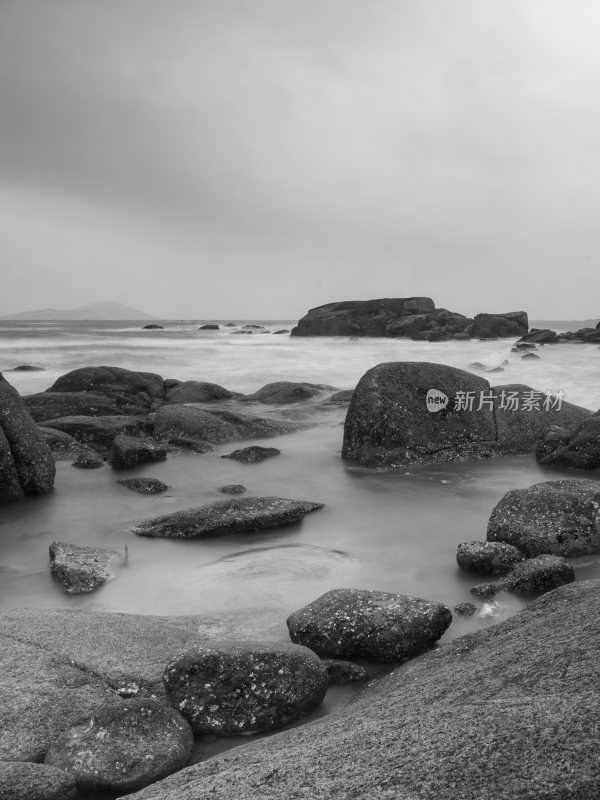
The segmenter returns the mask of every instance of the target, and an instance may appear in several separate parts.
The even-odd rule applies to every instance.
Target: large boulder
[[[142,415],[149,412],[157,405],[165,401],[165,390],[163,378],[157,374],[133,371],[119,367],[105,366],[96,367],[90,366],[74,370],[58,378],[47,391],[52,393],[77,392],[91,392],[105,396],[116,403],[120,414]]]
[[[166,395],[166,403],[171,404],[202,403],[214,402],[226,400],[234,397],[234,393],[217,384],[190,380],[179,383],[174,386],[167,388]]]
[[[598,794],[600,775],[597,756],[600,745],[597,711],[600,695],[600,581],[576,582],[546,594],[521,613],[499,624],[462,637],[406,663],[363,689],[355,698],[319,720],[237,748],[186,769],[133,796],[130,800],[193,800],[210,792],[211,800],[253,800],[258,797],[281,800],[302,796],[323,800],[370,798],[377,800],[516,800],[564,800],[593,800]]]
[[[520,338],[516,344],[517,348],[521,343],[538,344],[554,344],[559,342],[559,338],[557,333],[550,329],[544,329],[532,328]]]
[[[68,434],[80,443],[89,445],[103,454],[108,453],[116,436],[121,435],[138,436],[145,426],[145,418],[123,415],[93,417],[84,415],[58,418],[44,421],[43,428],[57,430]]]
[[[425,362],[392,362],[377,365],[364,374],[354,391],[345,421],[342,457],[355,459],[366,465],[399,465],[472,460],[493,454],[497,450],[495,421],[491,401],[484,403],[478,411],[479,398],[490,396],[490,386],[487,380],[453,367]],[[471,408],[463,408],[460,398],[471,398]]]
[[[112,399],[97,392],[43,392],[23,397],[23,401],[33,419],[38,423],[48,420],[62,417],[83,415],[90,416],[97,416],[118,415],[122,413],[118,404]]]
[[[76,782],[74,776],[54,767],[36,763],[15,761],[0,762],[0,783],[2,800],[77,800],[78,796]]]
[[[389,322],[402,317],[434,311],[435,306],[432,300],[426,297],[383,299],[361,301],[346,301],[331,303],[311,309],[291,331],[291,336],[386,336],[386,327]]]
[[[529,556],[534,556],[548,553],[568,557],[600,552],[600,482],[581,480],[563,480],[542,482],[525,489],[510,490],[494,508],[488,522],[487,540],[510,543]]]
[[[469,541],[458,545],[456,558],[458,565],[462,571],[491,575],[506,575],[519,562],[525,557],[517,548],[504,542],[486,541]]]
[[[290,615],[286,621],[292,642],[305,645],[321,656],[340,658],[356,657],[379,662],[392,662],[415,656],[429,649],[441,636],[453,620],[451,612],[447,605],[409,596],[377,591],[350,589],[334,589]]]
[[[596,414],[586,419],[574,428],[561,427],[555,426],[543,436],[536,447],[536,458],[542,465],[557,465],[565,467],[584,469],[600,469],[600,414]]]
[[[222,409],[208,409],[190,405],[174,404],[163,406],[157,410],[154,425],[154,436],[159,439],[168,439],[174,437],[190,437],[216,444],[234,440],[272,437],[304,429],[309,426],[303,423],[270,419],[236,413]]]
[[[191,725],[196,735],[228,736],[269,730],[281,727],[310,713],[321,704],[329,683],[328,673],[318,657],[305,647],[277,642],[217,641],[200,645],[173,659],[165,668],[164,685],[169,702],[181,712]]]
[[[51,745],[45,756],[45,763],[72,774],[76,779],[79,788],[85,791],[119,793],[130,792],[144,787],[186,766],[190,759],[193,746],[193,735],[189,725],[177,711],[150,699],[131,699],[108,702],[88,720],[63,732]]]
[[[53,489],[55,474],[55,462],[51,451],[16,391],[0,374],[0,502],[4,502],[23,499],[28,495],[38,495],[48,493]]]
[[[204,506],[187,509],[142,522],[133,527],[133,532],[140,536],[176,538],[204,538],[236,533],[252,533],[260,530],[281,527],[300,521],[307,513],[323,508],[323,503],[293,500],[279,497],[249,497],[218,501]]]
[[[122,434],[118,434],[113,441],[108,459],[113,469],[129,469],[145,463],[152,463],[165,460],[167,456],[166,448],[148,439]]]
[[[497,314],[482,313],[476,315],[472,324],[467,330],[473,338],[485,338],[508,337],[522,336],[528,332],[528,320],[527,313],[522,311]]]
[[[72,594],[90,593],[98,588],[107,581],[114,578],[123,562],[122,556],[114,551],[82,545],[69,544],[54,541],[49,548],[51,574],[63,587],[67,593]]]

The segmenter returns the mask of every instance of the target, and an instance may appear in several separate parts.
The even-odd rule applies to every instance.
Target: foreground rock
[[[342,457],[357,459],[361,464],[394,466],[476,460],[501,454],[531,452],[544,432],[552,425],[576,424],[591,417],[591,411],[563,402],[561,398],[549,396],[523,385],[490,386],[485,379],[459,369],[429,362],[392,362],[377,365],[364,374],[354,391],[345,421]]]
[[[193,746],[193,735],[189,725],[178,712],[151,700],[112,701],[96,712],[91,719],[62,733],[45,754],[45,763],[74,775],[80,789],[118,793],[128,792],[142,788],[184,767],[189,761]]]
[[[0,374],[0,502],[22,500],[28,495],[38,495],[48,493],[53,489],[55,474],[55,462],[51,452],[42,435],[24,406],[17,392]]]
[[[322,663],[328,673],[330,684],[338,685],[342,685],[356,681],[364,680],[368,678],[368,674],[364,667],[346,660],[332,659],[322,659]]]
[[[506,591],[521,594],[542,594],[574,581],[575,575],[573,568],[566,559],[559,556],[544,554],[520,562],[508,573],[504,579],[494,584],[482,584],[475,587],[470,591],[475,595],[490,597],[501,591]]]
[[[259,446],[249,446],[221,456],[222,458],[226,458],[238,461],[244,463],[257,463],[267,458],[282,454],[280,450],[276,448],[267,448]]]
[[[167,456],[167,452],[165,448],[158,444],[150,440],[122,434],[119,434],[114,438],[108,458],[109,462],[114,469],[129,469],[145,463],[152,463],[165,460]]]
[[[123,562],[122,556],[114,551],[86,546],[70,544],[59,542],[53,542],[49,548],[51,562],[50,566],[53,577],[61,584],[68,594],[90,593],[98,588],[107,581],[114,578]]]
[[[145,423],[145,418],[122,415],[113,416],[93,417],[84,415],[67,417],[44,421],[44,428],[57,430],[68,434],[82,444],[89,445],[103,454],[108,454],[116,436],[120,435],[137,436],[144,427]]]
[[[445,605],[409,596],[366,590],[338,589],[330,591],[288,617],[287,624],[292,641],[309,647],[319,655],[340,658],[358,657],[373,661],[388,662],[413,657],[432,647],[452,622],[451,610]]]
[[[539,798],[593,800],[597,797],[600,777],[597,757],[600,739],[596,713],[600,699],[600,581],[578,582],[544,595],[526,610],[502,623],[457,639],[395,669],[390,675],[371,683],[352,702],[340,707],[323,719],[238,748],[188,768],[133,796],[132,800],[196,800],[210,787],[210,800],[250,800],[265,795],[271,800],[287,800],[302,795],[320,800],[345,800],[349,798],[373,798],[377,800],[506,800]]]
[[[168,700],[190,723],[196,735],[230,736],[279,728],[308,714],[322,703],[329,681],[329,677],[319,658],[307,648],[275,642],[227,641],[209,643],[196,647],[171,661],[165,669],[164,682]]]
[[[271,383],[266,385],[253,394],[244,396],[245,401],[282,405],[304,401],[320,395],[325,390],[331,390],[332,387],[307,383],[299,383],[284,381]]]
[[[234,397],[234,393],[217,384],[207,382],[191,381],[185,381],[177,384],[167,389],[166,396],[166,402],[170,404],[203,403],[213,402],[226,400]]]
[[[140,536],[179,538],[204,538],[236,533],[249,533],[264,529],[276,528],[299,522],[307,513],[323,508],[324,504],[276,497],[250,497],[220,501],[199,507],[187,509],[143,522],[133,527],[133,532]]]
[[[505,575],[520,561],[525,557],[516,547],[503,542],[487,541],[472,541],[459,544],[457,550],[457,563],[462,571],[493,575]]]
[[[596,414],[573,429],[554,427],[543,436],[536,448],[536,458],[542,465],[557,465],[571,468],[588,469],[600,469],[600,415]]]
[[[140,477],[141,478],[136,478],[122,479],[117,481],[117,484],[124,486],[127,489],[134,492],[142,494],[155,494],[165,492],[169,487],[167,484],[157,479]]]
[[[2,800],[77,800],[77,789],[75,778],[70,774],[56,768],[41,764],[25,762],[0,762],[0,783]]]

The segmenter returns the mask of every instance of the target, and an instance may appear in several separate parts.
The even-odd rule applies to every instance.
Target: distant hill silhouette
[[[39,309],[11,314],[0,317],[4,320],[54,320],[58,321],[79,320],[151,320],[156,318],[148,314],[121,303],[110,301],[101,301],[70,309],[57,310],[53,309]]]

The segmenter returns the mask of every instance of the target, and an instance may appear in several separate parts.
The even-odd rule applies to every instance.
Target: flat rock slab
[[[192,753],[193,735],[189,725],[178,712],[155,701],[134,699],[122,701],[116,700],[108,703],[84,723],[63,732],[51,746],[45,756],[45,763],[73,774],[80,789],[121,793],[142,788],[186,766]]]
[[[109,550],[59,542],[53,542],[50,546],[49,550],[51,562],[50,566],[53,577],[61,584],[67,593],[72,594],[90,593],[98,588],[107,581],[114,578],[123,562],[123,558],[119,553]]]
[[[267,458],[281,454],[280,450],[276,448],[267,448],[259,446],[251,446],[241,449],[235,450],[228,454],[223,455],[220,457],[230,459],[245,463],[257,463]]]
[[[162,446],[148,439],[123,434],[119,434],[114,438],[108,458],[109,462],[114,469],[127,469],[135,467],[141,464],[158,462],[166,459],[167,455],[167,450]]]
[[[276,528],[298,522],[308,513],[324,507],[322,503],[294,500],[277,497],[249,497],[220,501],[199,507],[191,508],[139,523],[132,528],[133,532],[140,536],[179,538],[203,538],[238,533],[249,533],[264,529]]]
[[[600,552],[600,483],[582,479],[541,482],[528,488],[509,491],[494,508],[488,522],[487,535],[488,540],[505,542],[514,546],[530,557],[547,553],[568,557]]]
[[[42,764],[26,762],[0,762],[0,797],[4,800],[77,800],[77,789],[74,776],[56,768]]]
[[[169,702],[189,720],[195,734],[225,736],[270,730],[281,727],[310,713],[321,704],[329,683],[329,677],[319,658],[309,649],[297,645],[274,642],[234,641],[210,642],[194,648],[171,661],[165,668],[164,683]]]
[[[381,662],[390,662],[415,656],[430,648],[451,624],[452,616],[450,609],[443,604],[409,596],[368,590],[338,589],[329,592],[290,615],[287,624],[292,641],[307,646],[321,656],[344,658],[354,657]]]
[[[195,800],[209,792],[210,800],[254,800],[258,797],[281,800],[303,796],[318,800],[346,800],[352,797],[378,800],[558,800],[596,800],[600,785],[598,709],[600,701],[600,581],[577,582],[547,594],[519,614],[502,623],[459,638],[395,669],[390,675],[370,683],[351,701],[319,720],[237,748],[190,767],[133,796],[130,800]]]

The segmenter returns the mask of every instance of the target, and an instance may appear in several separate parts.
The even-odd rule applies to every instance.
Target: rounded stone
[[[233,641],[219,641],[195,647],[171,661],[166,667],[163,680],[169,702],[180,711],[189,722],[196,735],[211,735],[224,736],[270,730],[300,719],[318,707],[323,700],[329,681],[328,673],[318,657],[308,649],[297,645],[275,642]]]
[[[514,565],[524,558],[523,554],[514,546],[502,542],[482,541],[470,541],[458,545],[456,557],[458,565],[463,571],[491,575],[503,575],[508,573]]]

